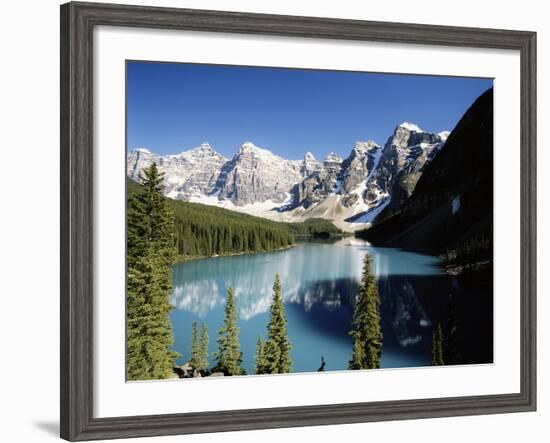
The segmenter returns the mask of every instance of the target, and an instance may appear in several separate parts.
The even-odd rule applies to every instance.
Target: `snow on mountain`
[[[212,149],[210,145],[206,142],[193,149],[174,155],[159,156],[144,148],[136,149],[129,153],[127,159],[127,175],[134,180],[138,180],[140,171],[154,161],[158,164],[160,171],[165,174],[165,192],[167,196],[177,199],[184,199],[195,194],[201,195],[210,193],[214,190],[221,168],[228,160]]]
[[[237,153],[229,160],[218,153],[207,143],[176,155],[159,156],[144,148],[137,148],[127,155],[127,172],[129,177],[138,180],[140,170],[155,161],[165,176],[165,194],[172,198],[219,206],[234,210],[272,219],[285,221],[304,220],[311,217],[320,217],[333,220],[341,229],[354,230],[373,223],[380,214],[391,212],[400,206],[412,192],[425,167],[443,146],[449,132],[434,134],[423,131],[415,124],[406,122],[398,125],[383,147],[371,140],[356,142],[345,160],[332,151],[323,161],[318,161],[311,152],[307,152],[301,160],[288,160],[250,142],[243,143]]]
[[[432,160],[444,143],[443,139],[438,135],[422,131],[417,125],[410,123],[403,123],[396,127],[393,134],[389,137],[382,150],[374,173],[368,177],[364,194],[364,200],[368,208],[361,216],[351,220],[356,223],[372,223],[377,216],[384,210],[388,212],[399,207],[411,194],[427,163]]]
[[[311,152],[307,152],[304,157],[302,168],[301,172],[304,177],[308,176],[312,173],[321,169],[322,165],[322,163],[316,160],[314,156]]]
[[[238,206],[269,200],[280,203],[286,201],[286,196],[291,190],[293,186],[301,180],[302,176],[301,167],[303,162],[299,161],[287,160],[265,149],[256,146],[250,142],[246,142],[241,147],[238,153],[224,167],[216,186],[220,190],[219,199],[228,199]]]
[[[399,126],[404,128],[410,131],[419,132],[417,133],[423,132],[422,129],[421,129],[415,124],[407,122],[404,122],[399,125]]]
[[[322,163],[327,167],[338,167],[343,161],[343,160],[340,156],[333,152],[330,152],[325,158]]]

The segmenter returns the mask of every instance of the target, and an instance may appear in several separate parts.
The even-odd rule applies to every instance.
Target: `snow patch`
[[[282,207],[287,206],[292,202],[292,195],[289,193],[285,193],[285,200],[282,202],[276,202],[270,199],[260,202],[252,203],[241,206],[235,205],[232,201],[225,199],[220,200],[218,197],[220,192],[221,191],[217,190],[207,196],[199,194],[193,195],[189,197],[188,201],[194,203],[198,203],[210,206],[216,206],[238,212],[259,216],[264,216],[271,211],[277,210]]]
[[[424,132],[420,127],[415,124],[408,122],[404,122],[399,125],[399,126],[404,128],[410,131],[417,132]]]
[[[174,189],[172,190],[166,194],[167,197],[173,199],[177,199],[178,195],[179,195],[179,191],[177,191]]]
[[[376,186],[373,190],[376,194],[376,199],[374,203],[365,203],[363,196],[368,186],[370,180],[376,172],[382,155],[382,148],[378,147],[376,151],[372,154],[373,162],[373,166],[367,175],[366,179],[353,189],[350,193],[354,193],[358,195],[359,198],[354,205],[354,215],[363,212],[364,214],[353,222],[355,224],[359,224],[372,223],[378,214],[389,204],[390,196],[386,193],[380,191]]]
[[[330,152],[326,157],[324,160],[325,163],[342,163],[343,161],[343,160],[340,156],[333,152]]]
[[[443,142],[445,142],[450,134],[450,131],[443,131],[439,133],[438,134],[438,135]]]
[[[452,213],[453,215],[459,212],[461,205],[460,195],[456,197],[455,197],[452,202]]]
[[[337,179],[333,189],[332,193],[336,194],[340,194],[343,188],[343,183],[341,179]]]
[[[132,151],[137,152],[148,154],[153,154],[148,149],[144,148],[136,148]]]
[[[373,155],[373,166],[369,172],[368,170],[368,174],[365,182],[365,186],[366,184],[373,175],[373,174],[377,169],[380,162],[380,160],[382,156],[382,148],[378,145],[376,151]]]
[[[365,214],[353,221],[353,223],[359,223],[363,224],[368,223],[372,223],[375,219],[385,208],[389,204],[391,200],[390,196],[386,196],[378,206],[374,207],[373,209],[369,209]]]

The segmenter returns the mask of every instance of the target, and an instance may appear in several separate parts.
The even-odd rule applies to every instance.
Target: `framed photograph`
[[[536,409],[536,177],[536,34],[531,32],[87,3],[61,5],[61,437],[70,441],[530,411]]]

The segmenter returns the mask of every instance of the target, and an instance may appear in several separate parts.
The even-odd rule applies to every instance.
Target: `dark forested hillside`
[[[375,244],[393,246],[433,253],[442,253],[449,249],[457,251],[470,251],[484,249],[479,253],[485,256],[490,255],[492,232],[493,202],[493,90],[491,89],[481,95],[467,111],[449,136],[444,148],[428,166],[419,180],[413,193],[398,213],[369,229],[358,232],[357,236],[368,240]]]
[[[342,231],[338,228],[329,220],[318,218],[313,218],[297,223],[285,223],[288,227],[296,236],[301,237],[324,238],[337,237],[342,236]]]
[[[293,244],[296,236],[327,237],[340,234],[340,230],[327,220],[312,220],[302,223],[287,223],[277,222],[221,208],[165,198],[170,204],[175,216],[175,239],[178,255],[183,258],[241,253],[269,251],[287,247]],[[140,185],[128,178],[128,196],[139,191]]]

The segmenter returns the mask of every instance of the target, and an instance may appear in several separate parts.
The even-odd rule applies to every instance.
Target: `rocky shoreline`
[[[171,378],[177,379],[188,378],[193,378],[216,377],[222,377],[226,375],[222,372],[200,371],[192,367],[192,365],[188,362],[184,364],[173,368],[173,375]]]

